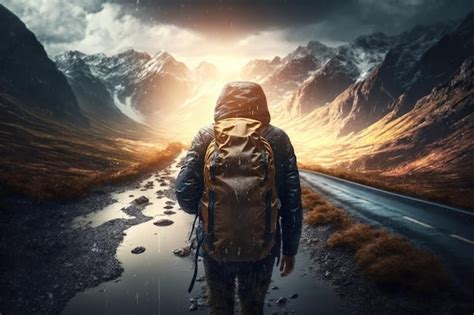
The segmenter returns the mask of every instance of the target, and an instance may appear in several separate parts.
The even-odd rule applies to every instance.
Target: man
[[[197,228],[198,244],[205,246],[202,254],[209,291],[209,302],[211,314],[234,314],[234,292],[236,284],[242,314],[263,314],[264,301],[270,282],[275,259],[280,262],[280,273],[283,278],[293,271],[301,233],[302,215],[300,184],[296,158],[291,142],[284,131],[270,124],[270,118],[265,95],[259,84],[248,82],[233,82],[226,85],[218,99],[214,117],[215,125],[202,128],[195,137],[176,182],[177,201],[185,212],[199,216],[200,222]],[[261,200],[265,195],[265,203]]]

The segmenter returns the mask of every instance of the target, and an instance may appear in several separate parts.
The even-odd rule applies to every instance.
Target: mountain
[[[325,45],[317,41],[311,41],[305,46],[299,46],[293,51],[283,58],[277,57],[271,60],[257,59],[251,61],[245,65],[241,71],[241,78],[244,80],[255,81],[260,83],[264,89],[271,105],[277,104],[283,101],[289,96],[306,80],[316,71],[322,67],[335,53],[336,49]]]
[[[96,117],[108,120],[113,119],[118,119],[123,115],[115,104],[112,96],[103,81],[93,75],[91,68],[84,60],[86,55],[77,51],[69,51],[56,57],[55,62],[59,70],[63,72],[74,92],[82,109],[87,112]]]
[[[25,24],[16,16],[2,5],[0,7],[0,93],[16,98],[18,102],[22,103],[42,115],[84,126],[88,126],[88,121],[81,111],[76,98],[64,75],[57,69],[54,63],[48,57],[43,47],[34,34],[26,28]]]
[[[263,81],[277,66],[281,65],[282,61],[280,57],[276,56],[273,60],[258,59],[252,60],[247,63],[242,69],[240,75],[243,80],[259,82]]]
[[[352,162],[352,167],[382,171],[393,176],[408,175],[412,173],[446,174],[452,176],[453,180],[470,177],[470,181],[474,179],[472,172],[466,171],[474,168],[473,156],[474,152],[473,142],[474,136],[474,57],[471,56],[464,61],[452,77],[442,84],[436,87],[427,95],[418,100],[412,110],[389,123],[379,123],[370,128],[370,132],[366,132],[360,135],[361,138],[379,133],[386,134],[400,133],[396,138],[385,143],[373,153]],[[398,130],[399,126],[403,126],[403,130]]]
[[[291,101],[289,110],[294,112],[298,115],[303,115],[318,107],[322,106],[331,101],[339,94],[353,83],[365,79],[370,72],[378,65],[382,62],[388,50],[392,47],[397,37],[389,37],[382,33],[373,33],[375,34],[360,36],[354,42],[344,45],[338,47],[336,53],[309,79],[302,84],[296,91]]]
[[[426,187],[438,187],[447,181],[461,189],[474,179],[472,172],[467,171],[473,167],[474,99],[473,79],[474,63],[474,14],[470,13],[460,22],[416,27],[402,34],[386,54],[381,64],[375,67],[365,79],[354,83],[337,96],[332,102],[317,108],[297,119],[293,119],[285,126],[288,132],[295,139],[295,144],[301,160],[312,161],[328,166],[341,166],[355,170],[403,178],[416,178],[421,182],[432,181]]]
[[[137,121],[143,121],[151,117],[155,112],[170,110],[183,103],[191,94],[193,85],[191,73],[184,63],[177,61],[169,54],[161,51],[152,57],[149,54],[132,50],[127,51],[108,57],[103,54],[88,55],[78,52],[66,52],[56,57],[56,62],[69,78],[72,85],[80,95],[84,95],[82,86],[87,80],[91,92],[88,103],[94,106],[112,108],[117,107],[128,116]],[[98,96],[102,99],[94,104],[93,96]],[[81,78],[85,80],[76,79]]]
[[[134,107],[144,114],[151,114],[158,111],[169,110],[174,109],[183,103],[187,98],[191,96],[192,90],[191,73],[185,64],[176,60],[169,54],[165,52],[159,52],[153,58],[146,62],[134,78],[131,85],[126,86],[121,96],[132,96]]]
[[[218,79],[219,77],[219,72],[217,68],[214,64],[207,62],[202,62],[194,69],[193,74],[193,80],[198,83],[199,82],[210,81],[210,80],[214,81]]]
[[[317,41],[311,41],[305,46],[299,46],[293,51],[281,60],[277,66],[261,81],[262,86],[267,93],[270,99],[277,103],[292,92],[302,83],[310,77],[313,73],[321,68],[335,53],[336,49],[325,45]]]
[[[376,122],[392,111],[394,115],[401,115],[409,110],[419,97],[427,94],[435,85],[443,82],[447,77],[439,77],[423,87],[419,86],[415,89],[417,80],[412,76],[424,61],[428,52],[447,34],[453,29],[453,24],[438,24],[430,26],[419,26],[400,35],[398,42],[388,51],[382,63],[372,71],[366,79],[353,84],[336,97],[333,101],[323,108],[317,109],[312,114],[316,120],[323,121],[325,125],[332,125],[336,127],[332,131],[341,136],[356,133]],[[460,66],[459,62],[451,68],[450,75]],[[432,66],[437,68],[437,61]],[[458,54],[454,50],[451,55]],[[420,82],[425,79],[420,78]]]

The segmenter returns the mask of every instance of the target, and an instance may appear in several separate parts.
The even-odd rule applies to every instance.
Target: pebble
[[[173,209],[173,206],[169,205],[167,205],[162,208],[166,209]]]
[[[172,220],[166,219],[161,219],[153,223],[154,225],[159,226],[168,226],[173,224],[174,222]]]
[[[163,212],[165,213],[163,214],[170,215],[176,214],[176,212],[171,210],[167,210]]]
[[[145,248],[143,246],[139,246],[131,250],[131,253],[136,254],[140,254],[144,252],[145,252]]]
[[[189,307],[189,311],[194,311],[198,309],[198,307],[196,303],[191,303],[191,305]]]
[[[277,290],[280,288],[277,286],[272,286],[271,289],[273,290]]]
[[[178,248],[173,250],[173,254],[180,257],[188,257],[191,252],[191,251],[190,247],[184,247],[182,248]]]
[[[298,294],[297,293],[293,293],[290,297],[290,299],[294,299],[298,298]]]
[[[149,199],[147,197],[143,196],[139,197],[134,200],[134,203],[141,205],[141,204],[145,204],[149,202]]]
[[[287,303],[287,299],[285,297],[281,297],[277,299],[276,302],[277,305],[285,305]]]

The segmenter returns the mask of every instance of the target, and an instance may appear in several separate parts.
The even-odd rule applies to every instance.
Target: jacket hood
[[[215,109],[214,120],[216,121],[227,118],[243,117],[258,120],[264,125],[268,125],[270,122],[270,115],[267,104],[266,97],[261,86],[259,84],[251,82],[232,82],[225,85],[217,101]]]

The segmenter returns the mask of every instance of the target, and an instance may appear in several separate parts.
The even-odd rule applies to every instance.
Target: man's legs
[[[238,286],[238,291],[240,302],[241,314],[248,315],[256,315],[263,314],[265,296],[270,283],[275,259],[274,257],[267,257],[261,261],[253,263],[244,264],[237,272]]]
[[[226,315],[234,313],[234,292],[236,273],[232,265],[216,261],[210,258],[205,255],[203,260],[205,271],[206,279],[209,289],[209,298],[210,314],[217,315]]]

